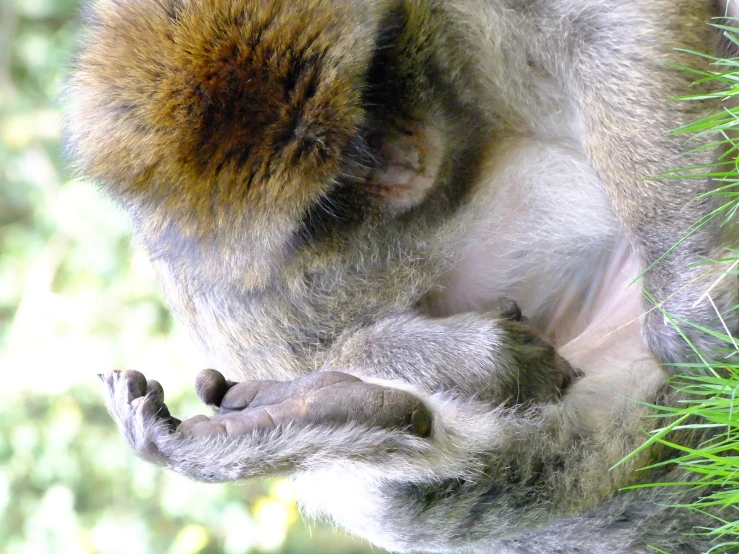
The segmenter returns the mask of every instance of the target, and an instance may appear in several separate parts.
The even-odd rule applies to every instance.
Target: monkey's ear
[[[370,191],[377,199],[383,209],[392,214],[402,213],[418,205],[423,201],[438,179],[444,154],[441,130],[432,124],[414,121],[403,123],[383,137],[379,146],[378,159],[379,163],[369,180]]]

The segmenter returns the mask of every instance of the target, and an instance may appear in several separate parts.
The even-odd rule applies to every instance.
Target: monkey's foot
[[[174,429],[181,423],[179,419],[172,417],[163,401],[164,395],[162,385],[157,380],[147,380],[143,374],[134,370],[114,371],[98,376],[106,387],[106,404],[113,415],[113,406],[122,404],[129,407],[131,411],[141,414],[142,417],[157,418]]]
[[[172,417],[164,401],[163,389],[156,380],[148,380],[140,372],[132,370],[111,373],[103,377],[111,392],[135,411],[151,418],[157,418],[171,428],[187,436],[221,435],[234,437],[261,431],[271,431],[286,425],[317,425],[338,426],[350,423],[386,429],[402,430],[423,437],[429,436],[431,429],[431,414],[421,401],[410,393],[400,390],[367,383],[356,377],[338,372],[315,373],[293,381],[250,381],[239,383],[227,382],[221,373],[212,369],[205,369],[196,378],[196,391],[204,403],[219,407],[219,413],[212,416],[198,415],[182,421]]]
[[[338,426],[350,423],[372,427],[401,430],[423,437],[429,436],[431,429],[431,414],[420,400],[408,392],[364,382],[358,378],[341,372],[321,372],[288,382],[270,381],[249,381],[236,384],[228,382],[217,370],[208,369],[201,372],[196,379],[197,393],[204,403],[219,407],[219,414],[209,417],[200,415],[182,422],[177,431],[190,435],[217,434],[236,436],[263,430],[273,430],[284,425],[321,425]]]
[[[401,213],[421,203],[436,182],[443,155],[443,147],[441,141],[441,133],[429,122],[424,123],[412,121],[407,121],[398,124],[396,129],[384,136],[379,149],[379,164],[369,180],[369,189],[377,198],[383,206],[391,212]]]
[[[134,451],[143,458],[199,480],[210,481],[233,481],[251,476],[305,469],[334,460],[377,458],[425,453],[433,446],[431,410],[416,396],[403,390],[367,383],[355,377],[339,372],[323,372],[288,382],[262,381],[229,383],[216,370],[205,370],[198,376],[197,391],[206,403],[219,406],[220,412],[211,416],[199,415],[182,422],[171,416],[164,402],[162,387],[137,371],[112,372],[101,377],[107,407]]]

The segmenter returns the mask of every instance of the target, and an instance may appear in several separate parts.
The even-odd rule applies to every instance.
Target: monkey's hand
[[[165,404],[161,385],[138,371],[111,372],[103,378],[106,405],[136,454],[150,461],[202,481],[225,481],[272,473],[285,473],[312,467],[333,460],[368,456],[377,457],[377,453],[411,449],[416,451],[433,430],[431,412],[416,396],[403,390],[367,383],[354,376],[337,372],[316,373],[290,382],[256,381],[235,384],[227,381],[216,370],[204,370],[198,377],[196,387],[203,402],[219,407],[219,413],[211,416],[200,415],[181,421],[171,416]]]
[[[290,424],[305,425],[309,424],[338,426],[351,422],[372,427],[404,430],[424,438],[430,434],[431,422],[429,411],[419,399],[405,391],[364,382],[355,376],[333,371],[312,374],[292,381],[250,381],[234,384],[227,382],[220,372],[211,369],[200,372],[196,381],[197,393],[204,403],[219,407],[219,414],[211,417],[197,416],[180,423],[177,431],[196,436],[202,432],[235,436],[272,429]]]

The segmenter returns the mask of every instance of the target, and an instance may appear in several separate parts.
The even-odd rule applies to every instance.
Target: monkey
[[[735,239],[731,227],[713,222],[691,228],[716,208],[710,179],[659,179],[670,168],[716,163],[716,151],[688,148],[673,131],[715,108],[711,101],[666,103],[690,90],[691,76],[669,63],[705,70],[705,61],[684,51],[716,49],[719,38],[707,23],[721,12],[713,0],[91,0],[84,12],[82,38],[66,88],[68,152],[79,171],[95,181],[131,215],[136,242],[149,256],[174,315],[190,330],[213,366],[196,377],[197,393],[215,411],[182,421],[168,413],[161,384],[134,370],[103,375],[105,403],[133,450],[143,459],[203,482],[226,482],[267,475],[289,475],[299,488],[304,514],[322,517],[391,551],[526,553],[646,553],[655,547],[678,554],[707,550],[707,538],[687,534],[702,516],[668,507],[701,491],[649,488],[624,491],[628,485],[685,478],[666,461],[675,453],[655,445],[619,464],[656,424],[646,403],[673,404],[680,399],[665,381],[676,372],[701,371],[691,346],[719,360],[720,347],[711,330],[736,329],[736,277],[697,262],[719,259]],[[698,443],[705,435],[696,429],[683,438]]]

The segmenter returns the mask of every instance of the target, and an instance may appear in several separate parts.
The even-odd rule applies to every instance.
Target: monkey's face
[[[70,106],[69,144],[83,172],[101,181],[133,214],[148,236],[173,237],[186,244],[238,244],[255,254],[243,259],[253,270],[267,259],[282,259],[293,245],[326,229],[328,218],[354,223],[381,213],[391,218],[421,203],[436,181],[445,154],[440,129],[427,109],[418,74],[410,74],[391,52],[402,48],[418,57],[420,50],[402,42],[411,8],[390,2],[313,0],[296,4],[287,0],[165,0],[161,2],[100,2],[90,10],[85,42],[68,89]]]

